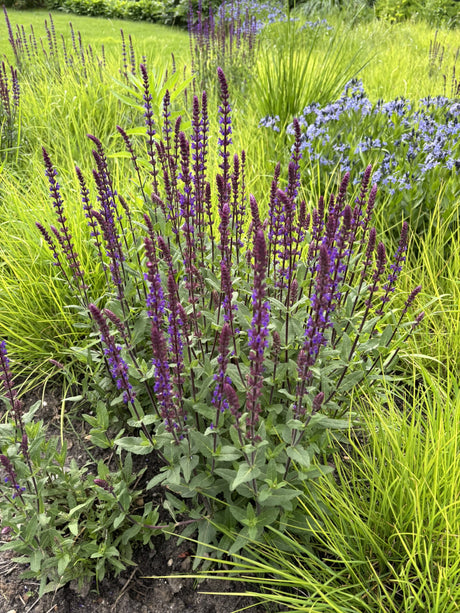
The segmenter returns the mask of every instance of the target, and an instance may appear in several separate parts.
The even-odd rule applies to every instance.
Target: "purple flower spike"
[[[59,226],[58,239],[70,269],[72,273],[72,277],[79,291],[83,291],[83,298],[87,288],[83,281],[84,274],[74,246],[72,236],[68,227],[67,219],[64,213],[64,205],[60,191],[60,186],[56,179],[57,173],[45,148],[42,148],[43,157],[45,166],[45,173],[48,178],[52,202],[57,215],[57,219]],[[45,240],[50,244],[45,236]],[[83,302],[86,303],[85,297]],[[53,254],[55,253],[53,248]]]
[[[224,203],[229,201],[230,189],[229,183],[230,175],[230,167],[229,158],[230,156],[229,147],[232,143],[231,110],[227,81],[222,68],[218,67],[217,72],[220,89],[221,105],[219,108],[219,132],[220,136],[218,140],[219,148],[219,155],[222,160],[218,167],[222,170],[222,190],[220,194],[220,208]]]
[[[19,423],[23,405],[22,401],[17,398],[17,393],[14,387],[13,378],[10,367],[10,361],[7,352],[6,343],[4,340],[0,342],[0,381],[4,390],[4,393],[12,409],[17,423]]]
[[[262,392],[264,365],[264,353],[268,345],[268,330],[270,307],[268,302],[265,298],[266,292],[265,280],[267,261],[266,245],[263,230],[259,229],[256,235],[253,252],[254,258],[254,285],[252,297],[253,316],[248,336],[250,370],[247,381],[248,385],[247,400],[248,419],[247,424],[249,429],[248,436],[250,440],[255,440],[255,427],[258,421],[261,409],[260,398]]]
[[[21,497],[23,492],[25,491],[25,487],[21,487],[18,483],[16,479],[16,474],[12,464],[8,457],[4,455],[0,455],[0,462],[4,469],[7,475],[5,479],[5,483],[10,483],[10,484],[14,491],[12,498]]]
[[[143,98],[144,114],[147,138],[147,152],[151,169],[151,174],[153,179],[152,184],[153,190],[156,195],[158,192],[158,188],[156,160],[154,147],[155,139],[154,139],[156,132],[154,122],[154,114],[152,104],[152,98],[150,91],[148,73],[145,64],[140,64],[140,69],[143,85]]]
[[[233,387],[229,384],[225,383],[224,386],[224,392],[228,402],[230,411],[237,421],[238,421],[241,416],[240,407],[240,403],[236,392]]]
[[[158,400],[161,416],[164,421],[167,432],[175,433],[176,419],[176,412],[174,406],[171,379],[166,341],[162,332],[155,323],[152,323],[151,336],[153,355],[153,364],[155,368],[155,379],[154,390]]]
[[[390,294],[394,292],[397,279],[402,269],[402,266],[406,259],[406,255],[408,239],[408,231],[409,227],[407,222],[403,222],[399,244],[394,256],[394,260],[390,267],[391,272],[388,274],[387,281],[383,286],[385,293],[381,298],[382,304],[381,308],[376,311],[377,314],[382,314],[384,305],[390,300]]]
[[[146,237],[144,240],[145,249],[147,257],[147,272],[145,277],[149,284],[149,292],[147,299],[148,315],[157,326],[159,326],[163,319],[165,312],[165,300],[160,275],[158,269],[158,264],[156,254],[155,247],[150,237]]]
[[[370,229],[369,235],[368,242],[366,250],[362,269],[361,274],[362,279],[365,278],[372,264],[372,258],[375,247],[376,237],[376,230],[374,227]]]
[[[134,405],[135,393],[129,380],[128,366],[121,356],[121,347],[116,343],[114,338],[111,334],[103,313],[93,304],[89,304],[89,310],[92,318],[99,328],[102,343],[105,345],[104,349],[104,353],[107,359],[112,377],[115,382],[118,389],[123,391],[123,400],[126,404],[130,403]]]
[[[250,198],[250,206],[252,221],[252,228],[255,236],[257,236],[258,231],[261,229],[261,222],[259,214],[259,210],[257,202],[254,196],[251,193]]]
[[[229,359],[229,353],[228,348],[232,332],[229,324],[225,323],[222,329],[219,339],[219,355],[218,359],[219,369],[218,373],[214,375],[216,386],[213,393],[212,402],[213,406],[216,407],[217,411],[215,423],[215,427],[217,427],[219,419],[219,414],[225,411],[228,407],[228,402],[224,394],[224,387],[227,383],[229,386],[232,382],[230,378],[226,374],[227,367]]]

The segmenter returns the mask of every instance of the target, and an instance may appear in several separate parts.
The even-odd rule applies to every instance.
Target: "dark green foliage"
[[[5,0],[2,4],[8,8],[12,8],[20,10],[42,8],[48,5],[46,0]]]
[[[375,12],[378,17],[385,19],[393,23],[402,21],[413,18],[421,18],[426,20],[433,24],[454,26],[459,23],[459,18],[460,8],[457,0],[376,0],[375,5]]]
[[[184,0],[16,0],[16,2],[43,2],[48,8],[81,15],[124,19],[140,21],[149,21],[184,27],[186,26],[189,10],[189,0]],[[219,3],[213,2],[202,2],[203,10],[208,10],[209,5],[216,7]],[[194,0],[191,5],[195,7],[199,4]],[[14,4],[15,8],[27,8],[20,6]]]

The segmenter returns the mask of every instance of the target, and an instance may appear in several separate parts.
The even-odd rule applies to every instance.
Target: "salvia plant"
[[[53,78],[60,78],[63,73],[70,72],[80,79],[85,81],[96,73],[100,81],[104,81],[106,62],[106,56],[104,46],[99,50],[93,49],[90,44],[85,45],[80,32],[75,30],[71,22],[69,22],[70,42],[61,34],[58,38],[51,13],[44,22],[44,36],[37,37],[32,24],[29,31],[22,25],[17,24],[14,31],[9,19],[7,11],[4,6],[4,14],[8,32],[8,38],[14,57],[17,69],[22,73],[27,73],[29,78],[37,66],[44,67]],[[130,35],[126,36],[121,29],[121,51],[122,65],[119,70],[123,80],[127,81],[130,74],[135,74],[137,62],[133,41]]]
[[[216,172],[211,174],[211,141],[207,94],[193,98],[190,128],[184,133],[180,116],[171,121],[169,92],[164,93],[162,122],[155,124],[147,68],[140,66],[143,83],[142,101],[146,135],[143,149],[136,148],[128,132],[117,127],[132,161],[133,184],[140,193],[126,197],[118,192],[104,148],[97,136],[89,135],[94,163],[92,189],[79,167],[76,171],[88,227],[86,231],[107,286],[106,295],[93,295],[90,276],[82,267],[68,223],[57,172],[46,149],[42,151],[56,222],[48,228],[37,221],[38,229],[50,249],[57,274],[72,289],[88,329],[88,341],[75,349],[95,371],[86,419],[90,444],[118,459],[117,468],[99,461],[90,496],[104,518],[113,557],[135,537],[148,542],[153,531],[161,529],[152,516],[152,489],[162,487],[165,508],[171,515],[168,531],[175,527],[184,537],[196,534],[201,555],[210,543],[233,555],[250,539],[261,539],[267,526],[293,531],[305,528],[305,518],[297,498],[313,478],[332,470],[326,461],[331,438],[350,426],[349,395],[360,387],[378,385],[385,372],[395,367],[401,346],[424,316],[408,316],[421,287],[416,287],[405,297],[396,290],[408,245],[409,226],[403,222],[397,252],[388,255],[371,222],[377,194],[370,165],[363,173],[359,193],[354,201],[348,196],[349,174],[345,173],[336,193],[320,199],[313,210],[307,210],[301,187],[301,126],[294,120],[295,144],[286,174],[277,164],[263,204],[246,191],[246,153],[234,151],[232,140],[232,109],[224,71],[218,68],[219,96]],[[19,424],[9,424],[13,439],[1,449],[19,487],[33,488],[32,477],[40,468],[29,468],[21,444]],[[148,480],[135,482],[143,500],[135,515],[131,507],[136,495],[129,489],[133,455],[156,457],[162,468]],[[68,539],[85,545],[91,533],[71,529],[83,503],[72,499],[62,525],[69,526]],[[6,501],[11,530],[21,510],[11,495]],[[42,523],[54,531],[56,518],[41,510]],[[38,495],[33,489],[19,494],[31,505]],[[25,541],[43,546],[39,532]],[[58,487],[65,475],[58,473],[49,487]],[[235,542],[225,535],[235,529],[241,534]],[[229,528],[219,533],[216,524]]]
[[[20,88],[18,75],[18,71],[12,66],[7,66],[3,61],[0,66],[0,159],[6,159],[15,145],[17,146],[20,133],[19,125],[20,111]]]
[[[206,15],[200,2],[195,13],[191,2],[189,11],[188,26],[192,64],[192,72],[196,73],[199,84],[202,88],[208,88],[213,83],[216,70],[219,65],[223,68],[229,80],[237,82],[245,81],[256,58],[257,49],[256,38],[261,25],[248,3],[237,0],[222,3],[215,14],[210,4]]]
[[[350,172],[356,175],[354,182],[371,159],[374,166],[374,176],[387,200],[386,207],[386,216],[391,223],[399,223],[402,211],[421,230],[429,219],[429,213],[436,201],[441,186],[445,184],[442,207],[447,215],[452,211],[452,204],[458,200],[459,190],[458,176],[460,172],[460,103],[455,99],[450,99],[443,96],[423,98],[415,109],[409,100],[401,98],[386,102],[380,100],[374,104],[368,98],[360,81],[353,80],[348,83],[339,99],[334,102],[324,105],[313,103],[304,108],[298,119],[301,128],[300,147],[303,157],[301,164],[302,171],[307,173],[318,166],[325,171],[333,171],[337,168],[342,172]],[[259,126],[276,130],[280,127],[276,117],[264,117]],[[292,123],[287,129],[294,138],[296,128]]]

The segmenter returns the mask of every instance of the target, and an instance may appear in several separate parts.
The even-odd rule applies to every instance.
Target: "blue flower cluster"
[[[314,103],[307,106],[297,118],[302,129],[301,145],[304,163],[318,163],[330,170],[337,168],[342,172],[353,170],[356,180],[369,162],[373,163],[374,169],[373,181],[379,183],[384,190],[391,195],[409,191],[411,200],[419,188],[425,191],[436,188],[432,172],[446,181],[453,173],[460,173],[460,103],[441,96],[424,98],[417,105],[402,97],[388,102],[380,100],[373,104],[366,95],[361,81],[353,80],[348,83],[339,99],[324,106]],[[264,117],[258,126],[279,131],[279,120],[275,117]],[[286,131],[294,135],[294,128],[292,123]]]

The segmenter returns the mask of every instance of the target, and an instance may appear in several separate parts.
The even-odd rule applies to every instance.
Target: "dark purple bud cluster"
[[[123,401],[127,404],[129,403],[134,404],[136,394],[129,379],[129,369],[127,364],[121,354],[122,350],[121,346],[117,344],[113,335],[111,335],[108,325],[103,313],[93,304],[89,304],[89,309],[91,316],[98,327],[100,332],[102,342],[105,346],[104,351],[109,367],[111,375],[118,389],[123,391]]]
[[[105,480],[98,478],[97,478],[93,480],[94,484],[103,489],[109,493],[113,494],[114,493],[114,489],[112,485],[111,485]]]
[[[74,246],[73,239],[67,223],[67,218],[64,212],[64,204],[61,195],[60,186],[56,179],[57,173],[45,148],[42,149],[45,167],[45,173],[49,180],[51,198],[56,214],[59,227],[51,226],[51,230],[55,236],[67,261],[67,263],[71,271],[72,278],[84,299],[83,302],[87,302],[85,298],[87,287],[83,280],[84,274]],[[41,231],[50,247],[53,241],[49,242],[49,237]],[[57,253],[53,247],[53,254]]]
[[[248,334],[248,338],[250,369],[247,382],[248,386],[246,405],[248,413],[247,425],[248,429],[247,437],[251,440],[255,440],[255,427],[258,421],[261,408],[260,398],[262,392],[265,350],[268,346],[270,310],[270,306],[266,296],[266,285],[265,280],[267,265],[267,257],[265,237],[261,227],[257,232],[253,251],[254,263],[254,284],[252,296],[253,317]]]
[[[17,398],[17,393],[13,383],[13,377],[11,372],[10,363],[7,352],[6,343],[4,340],[0,342],[0,379],[4,392],[4,394],[10,405],[14,415],[16,423],[19,424],[21,418],[23,405],[22,401]]]
[[[4,455],[0,455],[0,462],[4,469],[7,475],[4,479],[5,484],[10,484],[13,489],[13,494],[12,498],[21,497],[26,488],[19,485],[13,466],[9,458]]]

